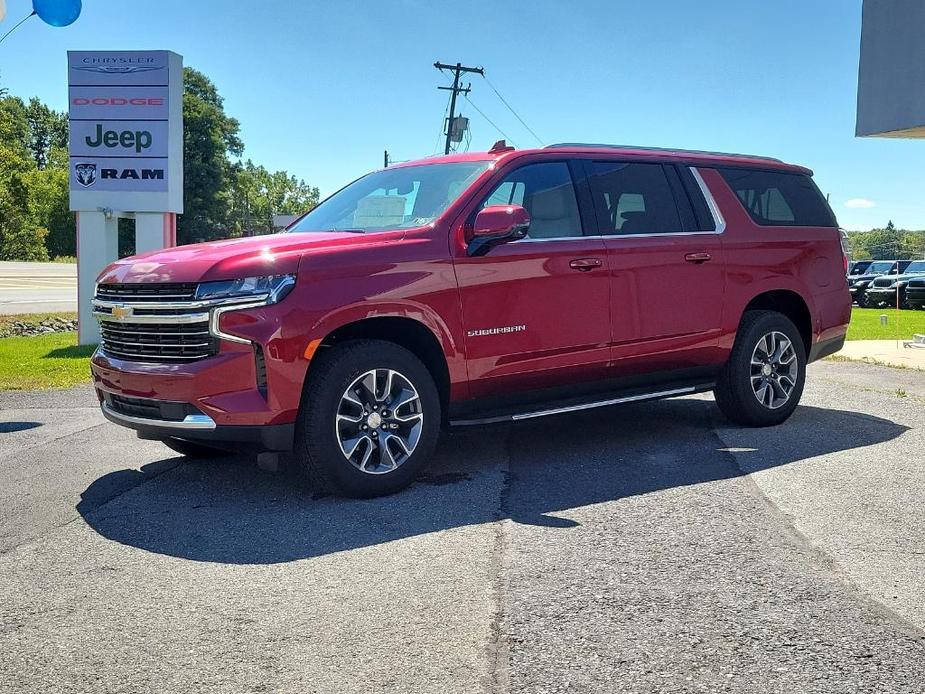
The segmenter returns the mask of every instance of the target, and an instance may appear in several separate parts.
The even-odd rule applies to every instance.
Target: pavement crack
[[[505,619],[505,588],[504,583],[508,570],[510,537],[505,527],[510,523],[509,500],[512,476],[511,468],[513,459],[511,442],[513,428],[509,427],[505,435],[503,448],[504,458],[501,464],[502,480],[495,517],[492,555],[490,564],[492,580],[491,591],[495,609],[490,622],[490,634],[487,650],[489,669],[486,691],[492,694],[505,694],[510,691],[509,654],[510,642]]]

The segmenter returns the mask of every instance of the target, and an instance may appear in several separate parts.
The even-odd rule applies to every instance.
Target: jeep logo
[[[124,130],[120,132],[112,130],[104,130],[102,124],[97,124],[95,136],[86,136],[85,141],[87,146],[95,148],[102,146],[109,148],[121,147],[129,149],[134,148],[135,152],[139,153],[151,146],[152,142],[151,132],[146,130],[138,131]]]

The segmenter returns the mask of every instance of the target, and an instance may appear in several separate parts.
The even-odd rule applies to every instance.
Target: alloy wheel
[[[354,380],[342,395],[335,419],[335,433],[341,450],[346,459],[361,472],[369,474],[384,474],[394,471],[412,455],[421,437],[424,416],[420,396],[409,379],[397,371],[390,369],[374,369],[364,373]]]
[[[789,401],[799,377],[799,367],[796,352],[790,339],[782,332],[774,331],[763,335],[754,347],[751,358],[751,386],[755,396],[761,404],[769,409],[778,409]]]

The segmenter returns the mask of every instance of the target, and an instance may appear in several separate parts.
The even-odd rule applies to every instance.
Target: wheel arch
[[[444,344],[431,327],[417,319],[406,315],[380,314],[380,315],[361,317],[339,323],[325,331],[315,355],[323,356],[325,352],[346,341],[358,339],[376,339],[391,342],[407,349],[420,359],[433,377],[441,400],[441,409],[446,412],[450,397],[450,371]],[[312,369],[309,367],[306,377],[306,383],[311,377]]]
[[[778,312],[788,317],[798,329],[804,345],[806,355],[810,353],[813,341],[813,326],[812,313],[806,300],[796,291],[785,289],[775,289],[762,292],[751,299],[743,309],[743,313],[750,310],[766,310]]]

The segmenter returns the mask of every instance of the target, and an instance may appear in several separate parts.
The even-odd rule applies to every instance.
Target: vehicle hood
[[[849,278],[849,282],[852,284],[859,281],[870,282],[880,277],[886,276],[887,275],[875,274],[870,275],[864,275],[856,276]]]
[[[876,279],[890,278],[889,279],[891,283],[899,281],[900,282],[906,282],[912,279],[920,278],[925,276],[925,273],[919,272],[915,272],[913,273],[907,273],[896,275],[880,276]]]
[[[370,244],[370,235],[345,232],[322,232],[318,233],[283,233],[261,236],[214,241],[163,249],[121,259],[104,269],[97,281],[103,283],[165,282],[196,282],[244,277],[296,273],[302,255],[309,252],[317,252]]]

